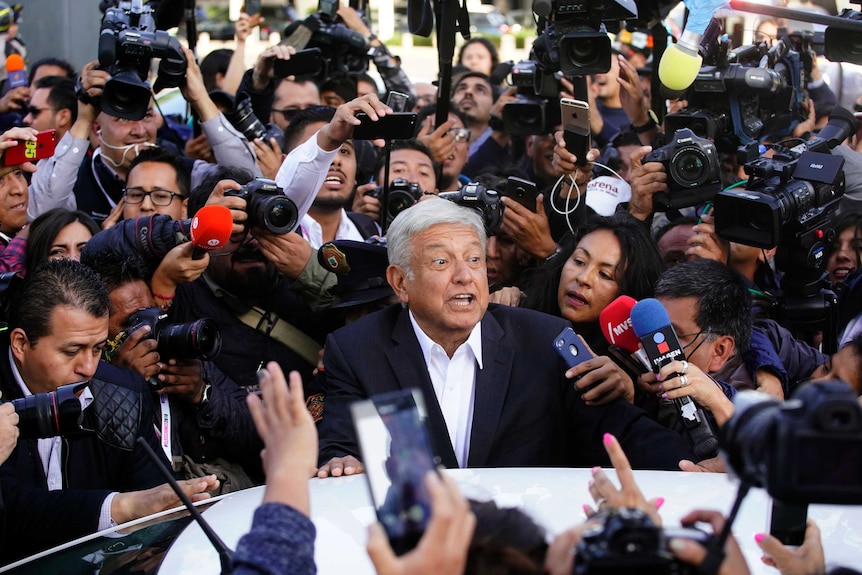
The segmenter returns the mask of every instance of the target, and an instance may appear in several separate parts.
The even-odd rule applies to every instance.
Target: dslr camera
[[[607,511],[600,511],[597,518],[603,519],[602,524],[585,531],[575,551],[574,575],[617,575],[621,573],[647,573],[657,575],[683,575],[701,573],[697,567],[680,561],[667,549],[671,538],[687,538],[707,546],[711,537],[702,531],[691,528],[664,530],[656,525],[643,510],[635,508],[620,508]]]
[[[261,178],[255,178],[254,180],[237,190],[226,190],[224,195],[239,197],[247,201],[248,227],[261,227],[274,234],[281,235],[291,232],[296,226],[299,220],[297,207],[291,199],[284,195],[283,190],[272,180]]]
[[[36,394],[10,401],[19,417],[18,427],[21,439],[39,439],[65,435],[82,430],[83,417],[81,404],[77,396],[90,382],[81,382],[58,387],[55,391]]]
[[[179,87],[185,80],[187,60],[178,39],[161,30],[157,30],[150,6],[143,7],[141,0],[129,2],[121,1],[118,6],[106,8],[101,27],[98,50],[98,59],[102,68],[110,73],[111,77],[105,85],[100,102],[101,110],[110,115],[130,120],[141,120],[148,110],[152,91],[159,92],[162,88]],[[157,80],[152,90],[147,80],[152,58],[160,58]]]
[[[251,101],[249,97],[245,97],[237,101],[233,110],[225,114],[233,127],[244,135],[249,142],[258,139],[268,145],[270,138],[275,138],[283,147],[283,133],[275,124],[271,124],[264,125],[255,114],[251,105]]]
[[[668,176],[668,192],[656,193],[653,197],[654,211],[663,211],[699,205],[710,200],[721,190],[720,171],[720,163],[716,147],[710,140],[698,137],[692,130],[684,128],[676,131],[672,141],[668,144],[652,151],[644,158],[643,163],[654,162],[662,163]]]
[[[403,211],[415,204],[423,195],[423,191],[418,183],[410,182],[403,178],[397,178],[390,183],[389,190],[387,216],[387,225],[393,221],[395,217]],[[383,187],[378,187],[365,193],[366,196],[370,196],[382,200],[383,194]]]
[[[458,192],[448,192],[440,193],[439,197],[453,202],[460,206],[472,208],[476,210],[482,218],[488,236],[496,234],[502,222],[504,205],[500,202],[500,194],[496,191],[488,188],[477,182],[466,183]]]
[[[220,332],[215,322],[209,319],[199,319],[192,322],[177,324],[167,322],[167,314],[157,307],[140,309],[129,318],[130,327],[126,333],[126,337],[145,326],[150,326],[150,337],[158,342],[157,351],[162,358],[211,360],[217,356],[220,351],[222,343]]]
[[[862,410],[855,395],[846,383],[836,381],[803,385],[786,402],[780,402],[763,393],[751,391],[740,392],[734,399],[735,411],[721,431],[722,454],[729,466],[739,478],[757,487],[764,487],[773,498],[789,504],[803,504],[814,503],[856,505],[862,504]]]

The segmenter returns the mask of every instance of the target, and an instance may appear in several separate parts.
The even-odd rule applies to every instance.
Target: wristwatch
[[[641,134],[650,131],[658,126],[658,119],[655,113],[651,108],[647,112],[648,119],[646,123],[642,125],[636,126],[633,124],[630,126],[632,131],[637,134]]]
[[[208,404],[211,392],[212,386],[210,382],[206,382],[203,390],[202,399],[194,406],[198,409],[202,409]]]

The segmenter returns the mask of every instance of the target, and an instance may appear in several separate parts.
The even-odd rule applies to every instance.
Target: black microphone
[[[660,302],[652,297],[638,302],[631,310],[631,325],[650,361],[653,373],[658,373],[661,367],[673,361],[685,361],[685,353],[672,326],[667,312]],[[691,439],[695,455],[701,459],[715,457],[718,452],[718,440],[702,409],[688,396],[672,399],[685,430]]]
[[[143,437],[137,437],[137,443],[141,445],[148,456],[165,477],[168,483],[183,503],[193,518],[197,522],[208,539],[219,555],[222,575],[230,575],[232,571],[231,557],[232,552],[211,527],[203,518],[201,514],[188,497],[182,490],[174,478],[171,472],[162,462],[151,447]]]

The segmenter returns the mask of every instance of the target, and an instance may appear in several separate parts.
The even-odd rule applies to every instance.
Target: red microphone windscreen
[[[25,64],[23,58],[18,54],[12,54],[7,57],[6,62],[6,68],[7,72],[21,71],[25,69]]]
[[[230,210],[226,206],[212,205],[201,208],[192,219],[190,236],[192,244],[196,247],[209,251],[221,248],[228,242],[232,231],[232,218]]]
[[[634,298],[622,294],[609,304],[600,314],[600,324],[602,333],[609,344],[620,348],[631,354],[638,350],[640,342],[631,325],[631,311],[637,302]]]

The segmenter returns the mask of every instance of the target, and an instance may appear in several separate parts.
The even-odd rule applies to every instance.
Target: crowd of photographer
[[[734,48],[727,37],[705,32],[703,66],[688,91],[677,91],[669,114],[651,109],[652,50],[623,29],[612,43],[606,31],[633,17],[628,12],[570,13],[557,1],[535,3],[539,32],[528,61],[500,63],[493,43],[477,38],[463,43],[450,85],[435,88],[409,80],[396,56],[374,35],[362,10],[323,1],[319,12],[286,28],[283,43],[263,50],[252,69],[242,70],[243,44],[260,14],[241,14],[235,50],[196,62],[194,53],[162,29],[158,11],[136,2],[106,3],[97,59],[77,72],[62,59],[41,59],[24,72],[9,67],[0,107],[0,278],[3,331],[0,335],[0,482],[7,528],[0,547],[0,564],[179,504],[157,467],[166,464],[193,500],[267,483],[264,503],[234,557],[236,572],[314,572],[307,478],[349,475],[398,462],[365,461],[354,406],[365,399],[418,386],[427,408],[428,447],[446,467],[616,467],[621,491],[596,468],[587,522],[553,541],[527,517],[515,518],[511,539],[487,527],[508,512],[467,503],[446,475],[405,474],[401,499],[417,498],[425,513],[398,520],[422,525],[406,548],[388,524],[369,533],[369,553],[379,573],[588,573],[602,565],[601,541],[640,529],[661,534],[660,503],[643,501],[630,469],[734,472],[743,482],[795,503],[834,502],[827,488],[793,491],[789,460],[827,471],[845,456],[828,441],[857,451],[862,435],[862,246],[860,125],[823,80],[812,39],[781,25],[754,44]],[[724,560],[720,573],[746,573],[745,560],[719,514],[695,510],[683,522],[711,524],[713,538],[658,539],[643,555],[672,564]],[[766,535],[757,542],[784,574],[825,571],[816,525],[809,523],[804,545],[794,553]],[[191,110],[190,120],[162,116],[153,95],[163,88],[178,88]],[[384,91],[367,72],[372,61],[384,83]],[[11,38],[0,1],[0,34]],[[836,470],[841,477],[859,478],[858,470]],[[152,462],[140,440],[159,454]]]

